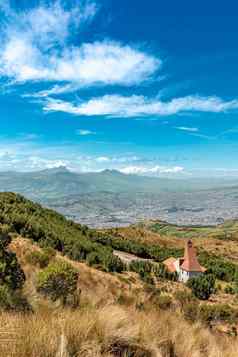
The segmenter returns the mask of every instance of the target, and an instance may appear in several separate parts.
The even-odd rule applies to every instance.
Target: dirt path
[[[113,254],[121,259],[125,264],[129,264],[133,261],[147,261],[154,262],[152,261],[154,260],[150,259],[141,258],[135,255],[121,251],[117,250],[115,250],[114,249]]]

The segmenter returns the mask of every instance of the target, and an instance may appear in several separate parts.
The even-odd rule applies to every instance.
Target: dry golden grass
[[[198,324],[190,325],[176,314],[154,311],[137,311],[131,308],[127,308],[116,305],[109,305],[101,308],[83,308],[76,311],[60,311],[56,314],[52,313],[37,313],[30,316],[10,315],[5,313],[0,316],[0,355],[8,357],[69,357],[73,356],[94,357],[101,356],[168,357],[237,357],[238,341],[230,338],[219,339],[208,330]]]

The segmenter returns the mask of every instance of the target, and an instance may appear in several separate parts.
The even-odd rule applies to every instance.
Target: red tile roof
[[[191,240],[188,240],[185,247],[184,260],[181,265],[180,268],[186,271],[191,272],[204,272],[206,269],[199,264],[197,257],[195,248],[194,248]]]

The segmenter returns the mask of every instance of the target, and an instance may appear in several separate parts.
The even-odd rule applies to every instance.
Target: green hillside
[[[154,245],[149,245],[143,242],[139,243],[128,240],[119,239],[112,235],[95,230],[66,219],[64,216],[52,210],[44,208],[40,205],[26,199],[20,195],[12,193],[0,193],[0,223],[8,225],[12,232],[16,232],[22,236],[33,240],[43,246],[49,246],[59,251],[75,260],[87,261],[91,261],[92,257],[106,270],[122,270],[119,260],[113,256],[112,251],[116,249],[135,254],[140,257],[154,259],[160,262],[173,254],[177,256],[182,254],[181,250],[171,249]]]
[[[93,256],[104,270],[113,271],[122,271],[122,265],[118,258],[114,257],[112,253],[112,248],[96,242],[99,233],[86,227],[68,220],[63,216],[51,210],[42,208],[41,206],[28,200],[21,196],[13,193],[0,193],[0,223],[10,226],[10,232],[15,232],[38,243],[42,246],[51,247],[76,260],[91,260]]]
[[[128,237],[123,238],[111,231],[103,232],[94,230],[68,220],[63,216],[51,210],[43,208],[38,204],[32,202],[19,195],[12,193],[0,193],[0,223],[9,226],[9,231],[17,233],[36,242],[41,246],[54,248],[66,255],[73,260],[82,261],[86,261],[89,265],[93,265],[105,271],[114,272],[120,272],[126,268],[118,257],[114,256],[113,249],[134,254],[142,258],[151,259],[159,263],[171,256],[177,257],[183,255],[183,250],[179,247],[162,246],[159,242],[150,243],[146,241],[136,241]],[[199,254],[201,261],[207,269],[213,273],[218,278],[225,281],[231,281],[235,278],[237,267],[236,265],[220,256],[202,249]],[[171,233],[175,231],[177,235],[180,228],[167,224],[167,230],[170,226]],[[187,236],[194,234],[194,228],[187,228]],[[210,230],[216,232],[216,228],[210,228]]]
[[[166,222],[161,221],[157,221],[150,223],[147,227],[153,232],[158,233],[162,236],[176,237],[191,238],[203,237],[210,238],[214,238],[224,240],[234,240],[234,241],[238,240],[238,220],[229,220],[222,224],[215,226],[181,226],[170,224]]]

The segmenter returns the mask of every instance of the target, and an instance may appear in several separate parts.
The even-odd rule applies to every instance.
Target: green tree
[[[79,272],[71,265],[62,261],[57,261],[49,264],[45,269],[38,273],[37,286],[37,290],[43,294],[48,297],[53,301],[60,299],[64,306],[69,302],[75,301],[74,298],[76,295],[78,278]]]
[[[189,287],[192,289],[192,293],[199,299],[201,300],[205,300],[209,299],[210,295],[214,292],[215,288],[215,279],[214,275],[210,274],[205,274],[197,277],[192,278],[188,280],[187,285]]]
[[[18,263],[16,255],[8,249],[9,245],[11,242],[11,238],[9,234],[9,230],[7,226],[1,226],[0,231],[0,309],[6,310],[25,311],[31,309],[26,299],[21,295],[21,289],[23,285],[25,280],[25,276],[23,271]]]
[[[4,286],[4,284],[8,288],[12,290],[21,289],[23,285],[25,280],[25,276],[23,271],[18,263],[16,255],[8,250],[8,247],[11,242],[11,238],[6,227],[2,227],[0,230],[0,286]]]

